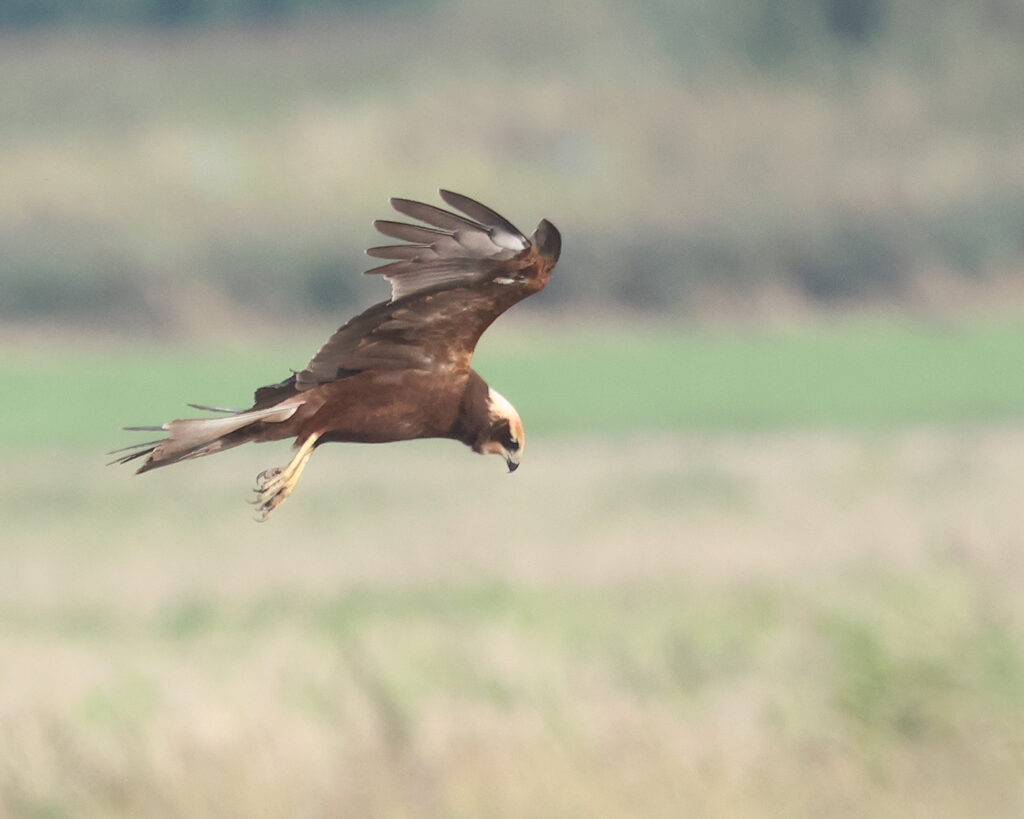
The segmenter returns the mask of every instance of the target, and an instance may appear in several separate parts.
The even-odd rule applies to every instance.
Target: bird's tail
[[[138,426],[124,428],[133,431],[166,431],[167,437],[157,440],[136,444],[108,453],[119,456],[109,463],[123,464],[144,456],[144,461],[136,472],[140,473],[186,459],[199,457],[221,451],[246,442],[252,437],[244,434],[245,428],[257,422],[279,423],[291,417],[299,407],[298,403],[264,409],[245,411],[222,410],[218,408],[190,405],[199,409],[231,413],[225,417],[175,420],[159,426]]]

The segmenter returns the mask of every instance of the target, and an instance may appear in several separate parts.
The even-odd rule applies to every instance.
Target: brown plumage
[[[329,441],[379,443],[420,438],[452,438],[480,453],[501,454],[511,471],[517,467],[526,441],[521,421],[514,407],[469,367],[479,337],[503,311],[546,286],[560,253],[561,235],[551,223],[543,219],[529,239],[496,212],[469,198],[442,189],[441,198],[459,213],[404,199],[390,200],[396,211],[425,225],[379,220],[374,223],[380,233],[406,243],[369,248],[368,255],[389,261],[365,272],[384,276],[392,286],[392,298],[367,309],[337,330],[303,370],[276,384],[256,389],[253,407],[239,412],[190,404],[195,408],[222,413],[221,417],[174,420],[161,426],[128,428],[167,431],[167,438],[128,447],[115,463],[145,458],[138,472],[217,452],[245,443],[295,438],[297,452],[288,465],[261,473],[257,479],[257,516],[264,521],[293,490],[314,448]]]

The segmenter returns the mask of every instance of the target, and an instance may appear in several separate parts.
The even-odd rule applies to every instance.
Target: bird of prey
[[[245,443],[295,438],[296,452],[287,465],[263,471],[256,479],[256,519],[265,520],[293,491],[314,449],[326,442],[380,443],[421,438],[448,438],[460,441],[477,453],[501,455],[511,472],[517,468],[526,440],[520,416],[510,402],[469,366],[476,344],[487,327],[509,307],[546,287],[561,250],[561,233],[544,219],[529,238],[495,211],[465,196],[441,189],[440,196],[453,211],[397,197],[389,200],[396,211],[423,224],[384,220],[373,222],[378,232],[404,243],[370,248],[366,253],[388,262],[365,272],[382,275],[392,285],[391,299],[372,306],[340,327],[304,368],[280,382],[256,389],[254,404],[247,410],[229,410],[192,404],[192,408],[220,413],[217,417],[178,419],[159,426],[126,429],[166,431],[166,437],[117,450],[116,464],[144,457],[139,473],[187,459],[216,453]]]

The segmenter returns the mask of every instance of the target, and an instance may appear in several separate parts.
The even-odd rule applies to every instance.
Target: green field
[[[10,343],[0,369],[14,399],[3,403],[5,468],[0,474],[0,815],[15,817],[656,817],[960,817],[1021,815],[1024,766],[1024,536],[1018,511],[1024,473],[1022,322],[1009,318],[945,325],[874,320],[789,331],[742,332],[504,327],[484,343],[477,365],[521,408],[534,437],[516,475],[449,442],[326,447],[314,457],[295,495],[263,526],[244,504],[256,472],[287,460],[287,444],[248,447],[140,477],[104,464],[103,451],[128,439],[121,422],[161,420],[187,400],[244,403],[250,388],[303,363],[314,343],[295,342],[267,357],[272,345],[169,347],[91,342],[62,347]]]
[[[663,327],[615,326],[604,332],[588,329],[553,330],[502,322],[484,338],[475,361],[477,369],[517,406],[531,434],[620,434],[636,431],[707,430],[762,430],[797,427],[888,427],[919,423],[955,423],[1016,419],[1024,415],[1024,319],[1015,317],[955,322],[866,319],[792,330],[684,332]],[[178,346],[91,344],[53,349],[11,343],[0,361],[0,379],[17,399],[0,404],[0,451],[45,447],[112,448],[126,437],[117,431],[124,424],[162,422],[189,412],[184,402],[247,407],[254,387],[279,380],[292,368],[301,369],[333,327],[325,322],[320,335],[280,345],[272,332],[247,344]]]

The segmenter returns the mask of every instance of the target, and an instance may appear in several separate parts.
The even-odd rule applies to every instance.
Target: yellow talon
[[[262,522],[267,520],[272,513],[293,491],[302,473],[312,454],[319,435],[314,434],[307,437],[289,463],[285,467],[266,470],[258,475],[256,488],[257,500],[253,503],[257,506],[256,519]]]

